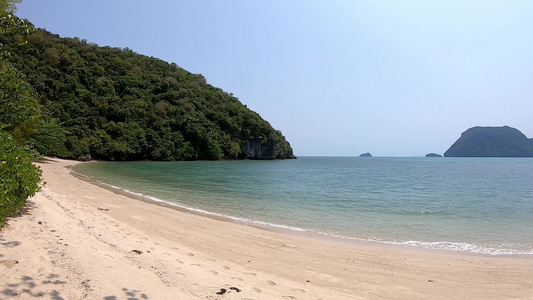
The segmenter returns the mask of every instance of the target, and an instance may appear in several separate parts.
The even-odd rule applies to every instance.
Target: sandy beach
[[[97,185],[72,175],[67,168],[79,162],[56,159],[47,159],[40,163],[46,184],[42,191],[29,201],[27,214],[9,220],[7,225],[0,233],[0,299],[240,299],[533,299],[533,256],[490,256],[448,251],[435,251],[406,246],[387,245],[368,242],[345,242],[273,231],[204,216],[141,200]]]

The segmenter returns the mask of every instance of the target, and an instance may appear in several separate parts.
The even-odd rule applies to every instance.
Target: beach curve
[[[525,256],[511,256],[499,257],[461,253],[452,253],[373,243],[350,244],[315,239],[304,236],[293,236],[190,213],[136,199],[124,194],[116,193],[71,175],[66,168],[79,162],[56,159],[49,159],[39,164],[47,183],[41,192],[30,200],[28,212],[23,216],[9,220],[8,225],[0,233],[0,299],[29,299],[37,297],[73,299],[119,299],[127,297],[146,299],[412,299],[500,299],[504,298],[531,299],[533,292],[533,258]]]

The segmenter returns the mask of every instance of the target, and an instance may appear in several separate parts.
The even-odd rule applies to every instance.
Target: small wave
[[[505,248],[506,244],[502,245],[502,247],[488,247],[480,246],[468,243],[446,242],[431,242],[409,241],[389,241],[376,238],[367,238],[347,237],[347,236],[320,231],[306,230],[307,231],[329,236],[336,238],[371,242],[375,242],[387,244],[401,245],[426,248],[427,249],[439,250],[456,251],[466,252],[489,255],[533,255],[533,247],[529,250],[519,250],[511,248]]]
[[[400,215],[411,216],[426,216],[447,215],[450,213],[444,210],[401,210],[403,211],[399,211],[396,213]]]
[[[460,251],[483,254],[494,255],[533,255],[533,249],[524,251],[510,248],[505,248],[505,245],[501,245],[504,247],[488,247],[480,246],[468,243],[446,242],[447,241],[435,242],[405,241],[403,242],[390,242],[384,241],[384,243],[403,245],[422,247],[430,249]]]
[[[430,215],[443,213],[443,211],[439,211],[425,210],[421,210],[423,211],[418,211],[418,214],[423,215]]]

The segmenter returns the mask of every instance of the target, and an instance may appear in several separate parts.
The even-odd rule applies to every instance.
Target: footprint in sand
[[[271,286],[276,286],[276,283],[270,280],[266,282]]]
[[[307,292],[303,289],[293,289],[293,291],[297,291],[303,293]]]
[[[22,243],[21,242],[15,241],[10,241],[12,242],[6,242],[1,244],[4,246],[10,248],[18,246]]]
[[[191,266],[195,266],[200,267],[202,266],[199,264],[191,264]]]
[[[255,273],[245,273],[245,275],[257,276],[257,274]]]
[[[262,292],[259,288],[255,287],[254,286],[253,291],[257,293],[262,293]]]
[[[187,275],[183,273],[177,272],[175,273],[178,275],[180,275],[184,277],[187,277]]]
[[[216,262],[218,260],[214,259],[208,259],[206,260]]]
[[[187,253],[188,256],[192,257],[195,255],[192,253]]]
[[[219,273],[217,271],[213,270],[211,270],[211,273],[214,275],[218,275]]]
[[[182,260],[178,259],[176,259],[177,262],[181,264],[185,264],[184,263]]]
[[[19,263],[17,260],[12,259],[9,259],[5,260],[0,260],[0,265],[3,265],[9,269],[13,268],[13,266]]]
[[[289,299],[293,300],[298,299],[296,297],[292,296],[282,296],[282,299]]]
[[[237,277],[231,277],[231,279],[241,281],[245,281],[241,278]]]
[[[228,270],[230,270],[230,267],[227,266],[223,266],[223,269]]]

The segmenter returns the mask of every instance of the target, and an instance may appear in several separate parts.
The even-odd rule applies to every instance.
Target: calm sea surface
[[[302,157],[296,160],[276,161],[159,162],[106,162],[77,165],[75,171],[91,178],[124,190],[199,211],[226,216],[243,221],[298,230],[305,230],[343,237],[433,248],[465,251],[489,254],[533,254],[533,158],[359,158],[337,157]]]

